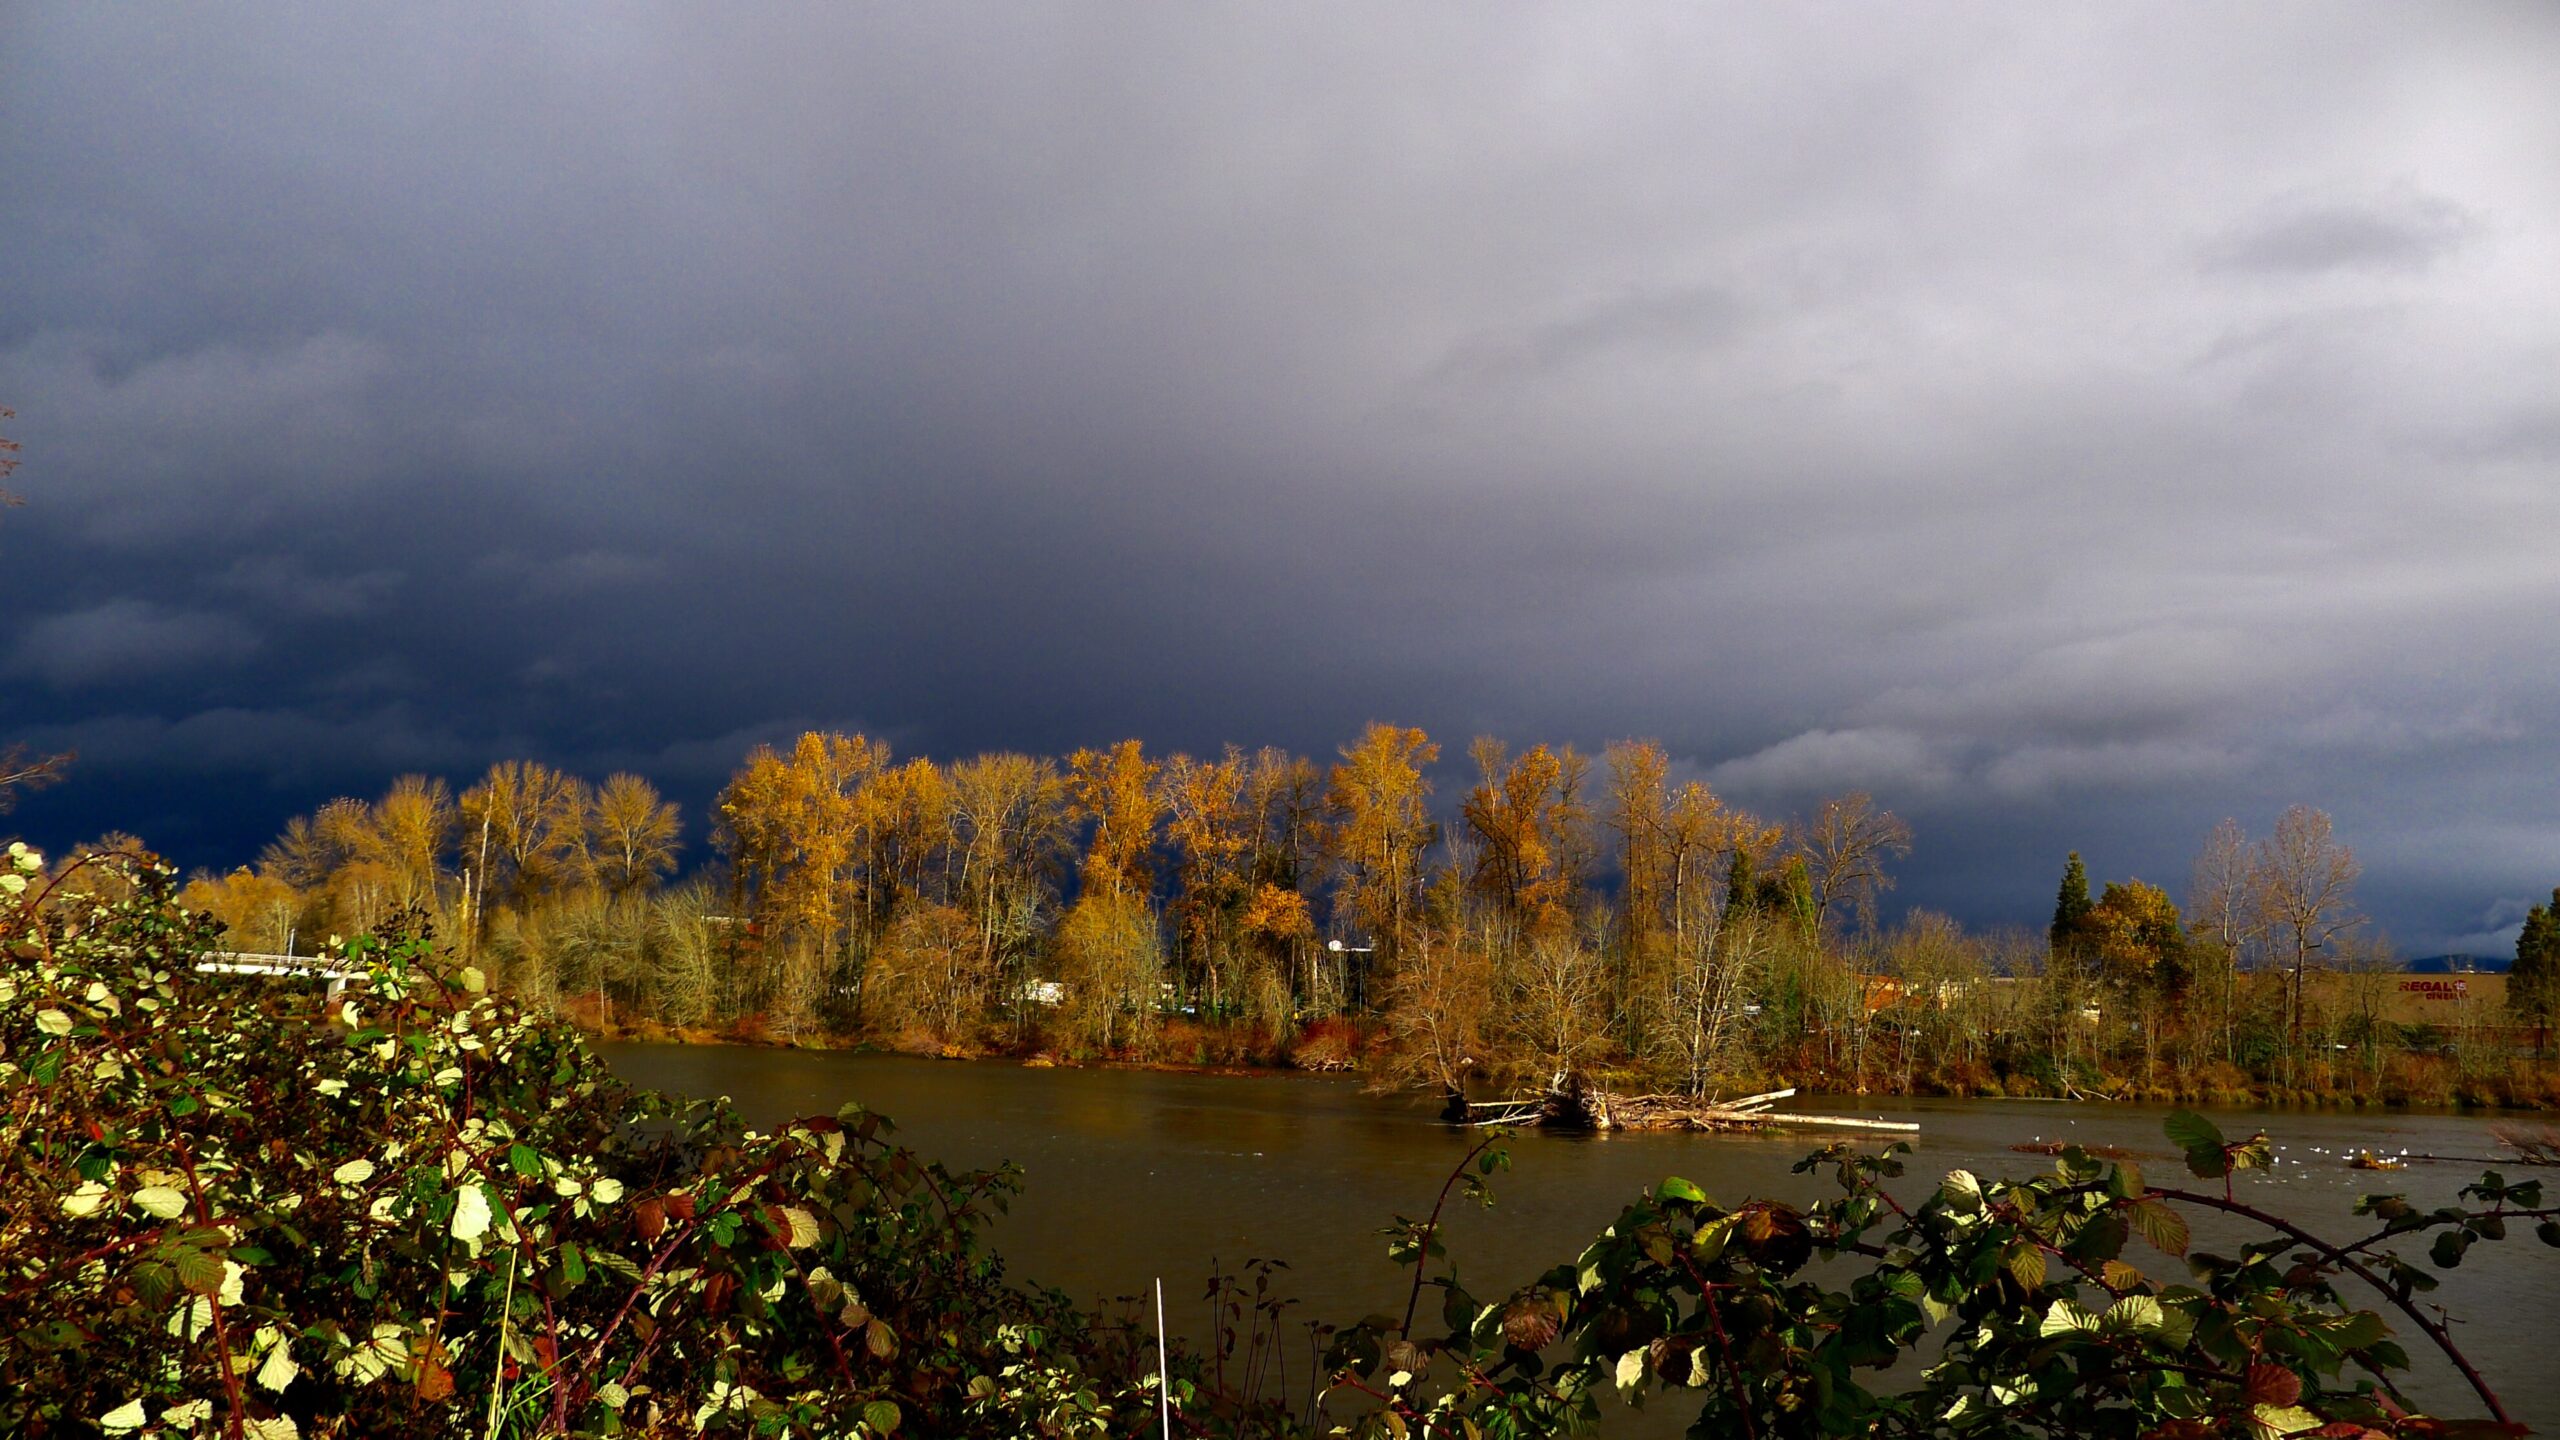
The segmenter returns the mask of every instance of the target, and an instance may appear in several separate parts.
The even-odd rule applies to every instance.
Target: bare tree
[[[1386,1078],[1396,1084],[1428,1086],[1444,1096],[1447,1118],[1465,1119],[1465,1083],[1488,1051],[1486,1032],[1494,1013],[1494,976],[1491,962],[1481,949],[1438,939],[1426,929],[1405,961],[1396,968],[1385,987],[1385,1025],[1394,1042],[1385,1053]]]
[[[47,755],[33,752],[22,743],[0,748],[0,813],[6,813],[13,807],[18,793],[36,790],[56,782],[75,756],[71,751]]]
[[[0,434],[0,480],[5,480],[19,465],[17,454],[20,448],[19,443]],[[18,497],[4,487],[0,487],[0,508],[12,507],[20,503]],[[5,406],[0,406],[0,421],[14,419],[15,411]]]
[[[1887,860],[1909,855],[1912,837],[1910,827],[1891,812],[1876,810],[1872,797],[1863,791],[1823,801],[1805,829],[1803,847],[1819,927],[1827,929],[1833,906],[1846,901],[1863,923],[1873,923],[1876,896],[1893,885],[1884,867]]]
[[[2264,914],[2255,899],[2261,888],[2256,871],[2258,858],[2239,823],[2227,817],[2209,834],[2192,868],[2187,911],[2191,930],[2216,945],[2222,956],[2221,992],[2218,996],[2224,1059],[2231,1062],[2235,1053],[2234,1019],[2238,1006],[2238,976],[2248,949],[2264,936]]]
[[[2302,1037],[2304,977],[2312,956],[2328,951],[2339,938],[2364,922],[2352,903],[2352,891],[2361,869],[2351,850],[2335,841],[2329,815],[2305,804],[2289,808],[2255,852],[2259,914],[2284,947],[2288,968],[2288,1050],[2298,1064]]]
[[[0,748],[0,814],[12,809],[17,792],[37,790],[58,780],[75,755],[71,751],[48,755],[35,753],[20,743]],[[5,480],[17,467],[18,443],[0,435],[0,480]],[[15,495],[0,485],[0,509],[20,504]],[[0,405],[0,420],[13,419],[15,411]]]

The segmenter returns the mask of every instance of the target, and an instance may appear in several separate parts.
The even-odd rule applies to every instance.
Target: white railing
[[[218,951],[201,956],[193,968],[199,973],[272,976],[326,981],[333,996],[351,979],[361,983],[366,978],[361,971],[348,969],[343,959],[323,956],[300,956],[253,952]]]

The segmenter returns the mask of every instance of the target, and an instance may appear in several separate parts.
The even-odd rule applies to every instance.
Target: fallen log
[[[1757,1117],[1769,1124],[1785,1126],[1810,1126],[1844,1128],[1902,1133],[1917,1133],[1921,1128],[1916,1122],[1898,1122],[1876,1119],[1782,1112],[1768,1112]]]
[[[1798,1093],[1793,1087],[1727,1100],[1658,1094],[1623,1096],[1566,1082],[1538,1095],[1466,1103],[1466,1123],[1472,1126],[1531,1126],[1570,1130],[1652,1130],[1675,1129],[1716,1132],[1750,1132],[1777,1127],[1810,1127],[1917,1133],[1917,1123],[1774,1110],[1773,1105]]]

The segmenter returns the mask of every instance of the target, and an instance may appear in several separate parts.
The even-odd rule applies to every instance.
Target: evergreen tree
[[[2555,889],[2550,906],[2535,905],[2528,913],[2519,937],[2508,985],[2508,1007],[2516,1022],[2534,1028],[2537,1053],[2543,1048],[2546,1031],[2560,1011],[2560,889]]]
[[[1750,913],[1756,895],[1756,882],[1753,863],[1749,851],[1737,845],[1733,851],[1728,870],[1723,915],[1723,923],[1729,931],[1740,918]]]
[[[2079,854],[2075,851],[2069,853],[2050,930],[2050,947],[2056,953],[2074,952],[2082,946],[2090,916],[2095,907],[2090,896],[2087,872]]]

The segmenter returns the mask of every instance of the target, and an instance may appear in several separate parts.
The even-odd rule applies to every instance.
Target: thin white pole
[[[1169,1370],[1166,1339],[1162,1284],[1161,1277],[1155,1279],[1156,1312],[1159,1348],[1160,1382],[1160,1399],[1163,1440],[1171,1440]]]

